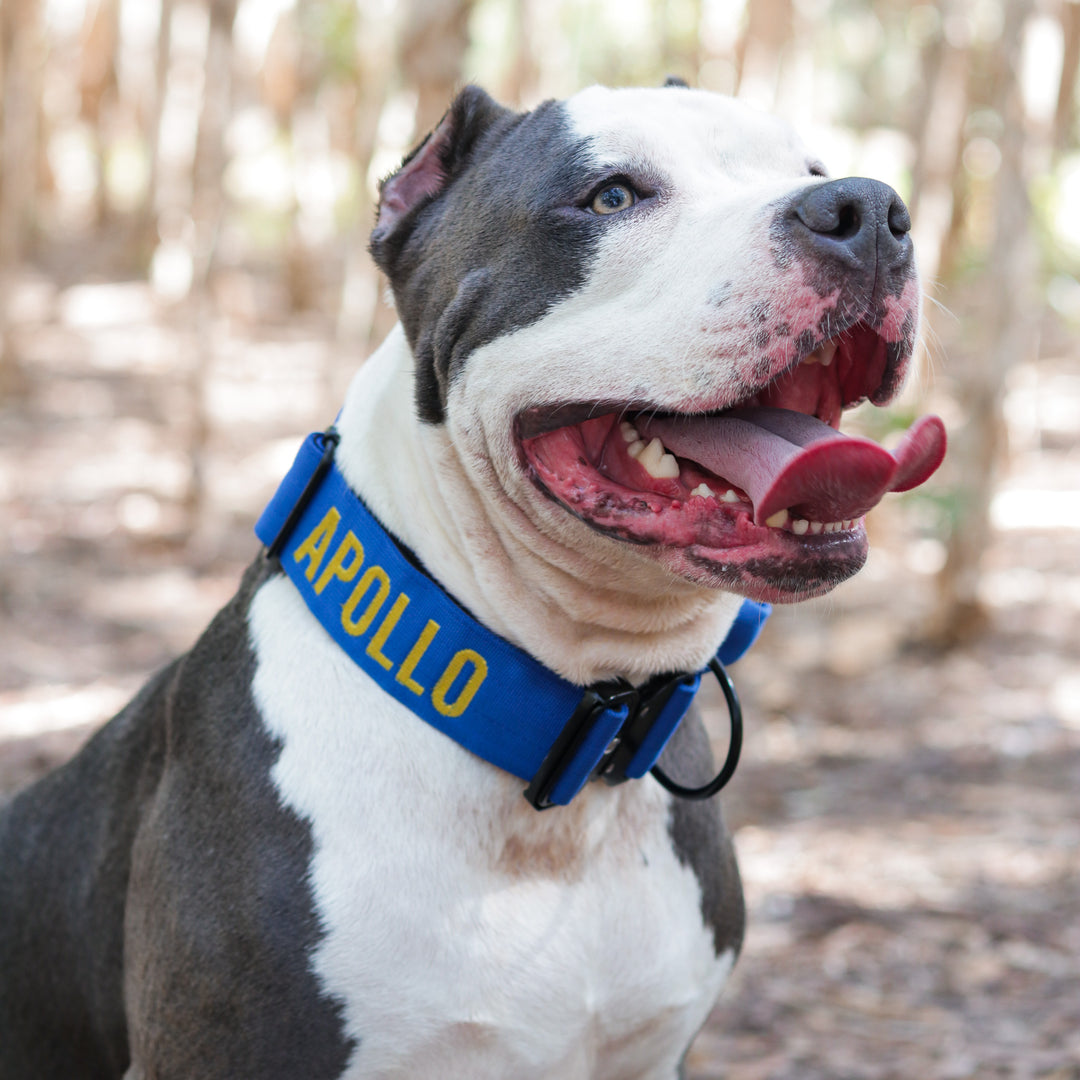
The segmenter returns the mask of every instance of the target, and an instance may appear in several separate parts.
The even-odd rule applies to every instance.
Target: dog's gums
[[[519,438],[528,470],[539,488],[593,528],[628,542],[686,551],[697,578],[704,564],[715,564],[720,577],[747,585],[747,578],[760,576],[745,565],[780,567],[787,579],[804,563],[814,571],[796,592],[823,591],[854,571],[864,561],[866,542],[861,519],[887,492],[908,490],[925,481],[940,464],[945,452],[945,431],[938,417],[922,417],[892,453],[870,440],[841,435],[838,430],[842,410],[877,393],[886,375],[876,335],[861,335],[866,351],[850,347],[850,339],[824,341],[776,380],[728,409],[704,414],[665,414],[641,407],[576,406],[518,417]],[[751,591],[771,599],[787,599],[788,587],[758,583]],[[594,413],[589,418],[563,423],[588,407]],[[834,563],[834,573],[819,573],[826,562]]]

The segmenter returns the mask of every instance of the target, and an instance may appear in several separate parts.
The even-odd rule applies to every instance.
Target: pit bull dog
[[[884,405],[900,387],[917,337],[920,297],[905,206],[889,187],[869,179],[833,179],[785,126],[727,98],[678,86],[654,90],[592,88],[521,115],[466,87],[437,128],[383,185],[370,251],[390,281],[401,323],[356,375],[333,432],[310,439],[259,528],[266,547],[192,651],[165,669],[68,764],[16,798],[0,819],[0,1080],[368,1080],[672,1080],[726,980],[741,946],[745,913],[736,862],[716,802],[678,799],[647,772],[663,748],[667,777],[699,783],[710,752],[699,720],[681,715],[746,599],[781,604],[823,594],[860,569],[868,547],[861,518],[885,493],[922,483],[945,452],[940,421],[920,420],[894,452],[838,432],[842,410],[865,399]]]

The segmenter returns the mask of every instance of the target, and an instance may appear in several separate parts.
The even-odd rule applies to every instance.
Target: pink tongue
[[[713,417],[636,418],[635,423],[643,438],[660,437],[668,451],[695,462],[744,490],[753,502],[755,523],[760,524],[780,510],[789,509],[794,517],[826,522],[859,518],[891,491],[904,491],[923,483],[939,466],[944,457],[946,441],[944,426],[937,416],[922,417],[906,434],[894,454],[869,439],[845,436],[814,417],[790,410],[763,407],[732,410]]]

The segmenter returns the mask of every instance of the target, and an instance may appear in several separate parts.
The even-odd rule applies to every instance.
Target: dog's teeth
[[[658,438],[653,438],[637,456],[639,462],[649,475],[657,479],[666,478],[672,479],[679,477],[679,467],[677,459],[673,455],[666,453],[662,441]]]
[[[802,535],[806,534],[810,526],[809,520],[804,519],[793,519],[791,523],[792,532],[798,535]]]
[[[641,461],[648,475],[655,477],[659,480],[675,480],[678,476],[678,458],[673,454],[660,454],[660,460],[655,463],[650,460],[644,462],[645,454],[637,460]],[[646,451],[650,449],[646,446]]]
[[[635,427],[629,421],[622,421],[620,424],[620,430],[624,439],[628,443],[632,443],[639,440],[639,435]]]
[[[645,443],[639,439],[629,444],[627,448],[627,451],[630,456],[634,458],[639,458],[642,452],[645,448]]]
[[[700,483],[696,488],[691,491],[691,496],[712,497],[715,495],[706,483]]]
[[[734,503],[742,501],[739,495],[732,489],[727,489],[722,497],[722,501],[726,503]]]
[[[658,466],[665,452],[664,446],[661,440],[657,436],[649,442],[638,456],[639,463],[648,471]]]
[[[849,519],[841,522],[842,530],[847,531],[853,528],[854,523],[854,519]]]
[[[824,530],[827,533],[835,533],[841,531],[843,523],[839,520],[834,522],[825,523]]]
[[[667,478],[674,479],[679,477],[680,473],[680,467],[678,463],[678,459],[673,455],[669,453],[665,453],[660,460],[659,472],[652,474],[660,478]]]
[[[811,521],[809,530],[811,535],[818,535],[823,532],[824,526],[822,522],[816,521]]]
[[[814,364],[819,364],[824,367],[829,367],[833,361],[837,350],[837,346],[835,342],[829,341],[820,346],[802,360],[801,363],[809,365]]]
[[[765,520],[765,526],[772,528],[780,528],[787,524],[789,517],[788,509],[783,509]]]

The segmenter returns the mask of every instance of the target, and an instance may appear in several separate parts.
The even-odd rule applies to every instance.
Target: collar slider
[[[602,768],[606,760],[618,749],[622,730],[628,717],[637,707],[638,691],[626,680],[620,678],[586,687],[578,705],[549,750],[524,793],[526,799],[536,810],[543,810],[557,804],[552,798],[556,786],[575,761],[593,731],[602,725],[613,729],[612,737],[606,741],[606,748],[597,768]]]

